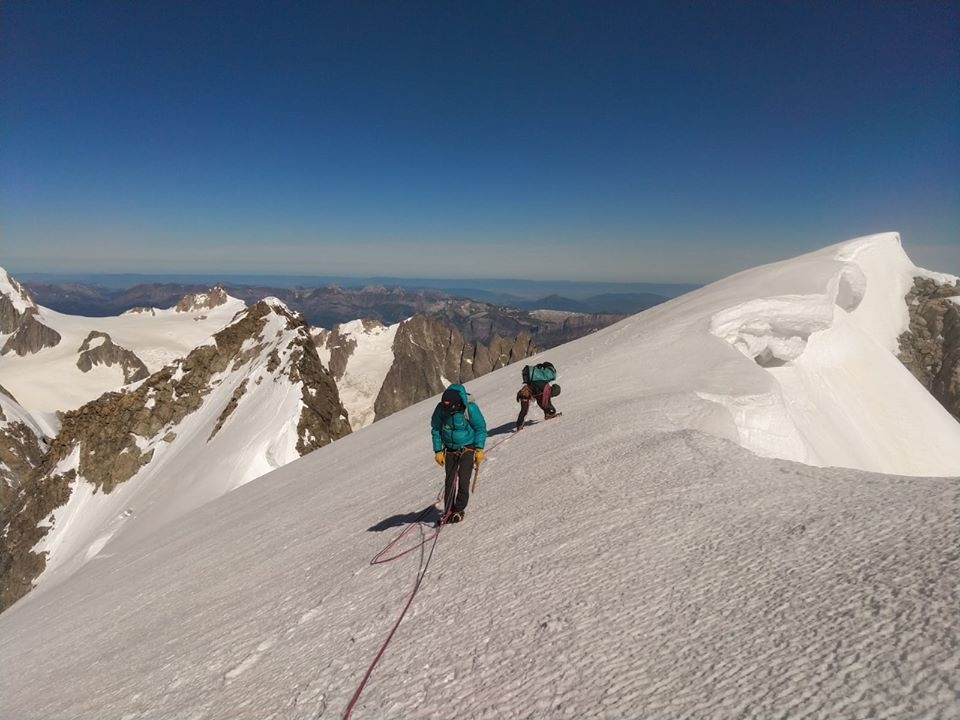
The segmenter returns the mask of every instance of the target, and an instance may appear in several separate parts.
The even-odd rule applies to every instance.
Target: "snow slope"
[[[343,376],[337,379],[338,390],[342,404],[348,411],[352,429],[356,430],[371,424],[375,418],[374,404],[394,360],[393,343],[401,322],[387,326],[367,323],[363,320],[356,320],[341,324],[336,329],[338,336],[357,344],[348,358]],[[326,367],[330,368],[331,350],[322,344],[317,347],[321,361]]]
[[[841,451],[789,424],[794,418],[839,417],[845,412],[851,429],[837,428],[852,445],[896,436],[896,417],[872,415],[893,392],[929,426],[914,455],[903,445],[884,454],[883,462],[960,474],[954,445],[939,446],[940,461],[924,457],[951,427],[880,360],[872,374],[851,372],[870,347],[880,353],[897,317],[870,332],[872,276],[866,261],[872,254],[900,257],[895,236],[861,240],[855,260],[845,259],[856,243],[751,271],[549,352],[560,371],[562,418],[511,434],[519,370],[510,366],[469,383],[492,432],[464,524],[446,526],[431,540],[441,472],[433,463],[428,426],[434,400],[420,403],[243,486],[142,538],[117,537],[66,582],[32,593],[0,617],[0,717],[24,720],[90,719],[297,720],[342,716],[415,590],[419,589],[352,710],[351,718],[503,718],[960,717],[960,620],[956,611],[960,572],[960,479],[885,475],[760,457],[717,435],[822,457]],[[820,393],[798,410],[800,382],[780,383],[781,370],[801,364],[810,376],[857,386],[860,395]],[[787,364],[764,369],[737,347],[792,355]],[[766,330],[750,302],[764,298],[781,311]],[[371,559],[409,527],[392,552],[411,551],[390,562],[371,565]]]
[[[903,251],[897,233],[886,233],[849,241],[794,259],[752,269],[700,289],[621,323],[613,332],[644,342],[634,361],[653,395],[691,389],[697,397],[719,406],[713,411],[699,407],[692,418],[680,418],[677,426],[698,428],[731,439],[758,454],[822,466],[839,466],[907,475],[960,475],[960,426],[893,356],[898,335],[907,328],[908,316],[903,299],[915,276],[931,274],[914,267]],[[627,362],[621,353],[615,362]]]

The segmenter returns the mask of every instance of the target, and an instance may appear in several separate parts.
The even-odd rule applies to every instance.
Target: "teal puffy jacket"
[[[461,384],[453,384],[447,388],[456,390],[462,398],[466,411],[448,412],[439,402],[433,413],[431,421],[431,431],[434,453],[444,449],[456,450],[469,446],[480,449],[484,447],[487,435],[487,430],[485,420],[478,406],[469,400],[466,390]]]

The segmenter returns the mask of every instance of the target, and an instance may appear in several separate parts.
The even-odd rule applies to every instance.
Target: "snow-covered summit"
[[[683,388],[697,407],[679,423],[730,439],[759,454],[817,465],[834,465],[897,474],[920,475],[960,474],[960,426],[895,358],[896,339],[909,325],[905,298],[915,274],[925,274],[908,260],[895,233],[884,233],[834,245],[800,257],[744,271],[652,309],[597,334],[637,338],[630,357],[651,396]]]

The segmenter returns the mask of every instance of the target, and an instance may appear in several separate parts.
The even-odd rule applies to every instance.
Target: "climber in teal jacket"
[[[444,512],[440,523],[462,521],[469,498],[471,471],[474,467],[478,468],[484,459],[484,447],[487,435],[485,420],[478,406],[471,399],[463,385],[453,383],[444,392],[431,417],[431,433],[436,462],[445,467]]]

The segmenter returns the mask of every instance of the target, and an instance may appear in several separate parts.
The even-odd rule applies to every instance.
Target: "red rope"
[[[383,556],[412,530],[420,524],[430,511],[430,506],[419,514],[410,524],[371,559],[370,564],[382,564],[399,558],[417,549],[434,538],[449,516],[451,508],[445,508],[436,533],[427,536],[416,545],[396,554],[385,557]],[[514,433],[510,433],[490,446],[485,453],[489,453],[512,437]],[[434,505],[441,500],[443,493],[442,488],[435,501]],[[475,479],[478,473],[479,467],[476,468]]]
[[[400,533],[372,558],[370,562],[371,565],[379,564],[388,562],[403,556],[417,549],[433,538],[438,533],[449,512],[444,513],[438,526],[437,532],[424,538],[420,543],[397,554],[386,557],[383,556],[412,530],[417,527],[430,512],[436,504],[442,497],[443,490],[442,489],[433,505],[426,508]]]
[[[433,543],[425,561],[418,572],[414,586],[403,609],[367,670],[361,682],[357,688],[345,712],[344,720],[348,720],[358,699],[374,668],[378,663],[414,599],[424,578],[434,551],[443,525],[441,524],[433,537]],[[426,543],[426,539],[420,546]]]

